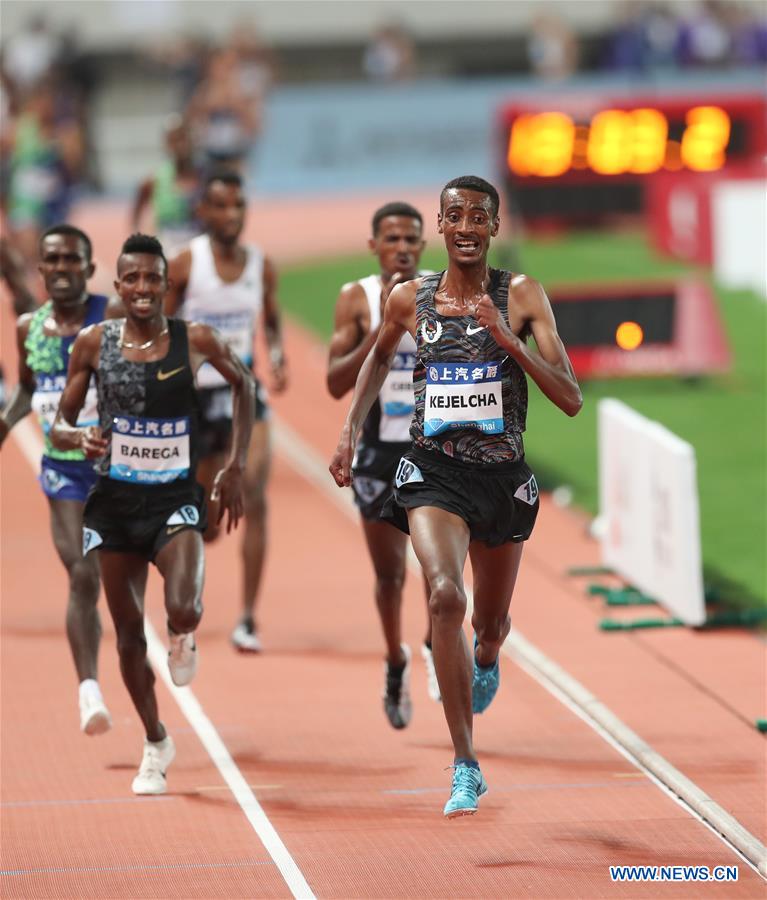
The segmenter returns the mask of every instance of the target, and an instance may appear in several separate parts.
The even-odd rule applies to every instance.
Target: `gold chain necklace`
[[[142,350],[148,349],[169,332],[167,321],[165,327],[156,335],[145,343],[141,344],[130,342],[126,342],[124,338],[125,330],[125,324],[121,325],[120,338],[120,344],[121,348],[129,349]]]

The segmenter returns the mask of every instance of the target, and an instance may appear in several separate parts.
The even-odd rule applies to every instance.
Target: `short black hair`
[[[375,211],[372,218],[372,232],[375,237],[381,222],[384,218],[391,216],[402,216],[415,219],[423,226],[423,216],[414,206],[402,201],[393,201],[382,206]]]
[[[87,261],[92,262],[92,242],[86,233],[80,229],[72,225],[64,223],[51,226],[41,234],[39,241],[39,248],[42,252],[42,244],[44,239],[49,236],[60,235],[76,237],[82,242],[85,248]]]
[[[168,263],[161,243],[156,237],[140,233],[134,233],[125,240],[122,246],[118,259],[118,264],[121,257],[127,254],[146,254],[160,257],[163,261],[166,275],[168,270]]]
[[[243,180],[240,174],[230,169],[221,169],[210,172],[206,177],[203,190],[203,196],[207,195],[208,190],[213,183],[220,182],[227,185],[234,186],[241,189],[243,188]]]
[[[499,195],[495,187],[487,181],[481,177],[469,175],[470,176],[461,176],[452,180],[445,185],[440,195],[440,209],[442,209],[446,192],[452,189],[461,189],[470,190],[485,194],[489,196],[491,200],[493,218],[498,216],[500,202]]]

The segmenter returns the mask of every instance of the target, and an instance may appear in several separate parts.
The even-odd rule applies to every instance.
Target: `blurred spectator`
[[[83,141],[77,120],[69,114],[57,114],[55,90],[51,85],[42,83],[28,95],[11,130],[10,172],[8,181],[7,216],[9,228],[13,241],[31,266],[37,261],[37,243],[39,234],[48,227],[68,218],[71,204],[73,188],[79,178],[83,159]]]
[[[652,69],[667,69],[677,65],[676,52],[679,30],[679,22],[667,5],[660,3],[655,3],[648,7],[643,18],[643,27],[645,42],[645,67]]]
[[[363,54],[363,69],[367,77],[373,81],[391,82],[411,79],[415,73],[415,48],[412,39],[399,24],[389,24],[381,27],[374,33]]]
[[[536,76],[549,80],[555,80],[567,78],[574,73],[578,65],[578,45],[576,37],[567,25],[560,18],[548,13],[541,13],[534,18],[527,44],[527,55],[531,70]]]
[[[767,9],[763,6],[754,8],[751,4],[737,3],[731,3],[728,8],[728,13],[732,38],[732,50],[734,62],[740,65],[764,65],[767,61]]]
[[[683,66],[723,66],[731,60],[732,41],[727,20],[727,4],[712,0],[705,0],[705,2],[691,4],[685,9],[677,44],[677,56]]]
[[[172,255],[202,230],[196,218],[196,208],[200,198],[202,174],[195,162],[192,142],[189,128],[179,115],[174,115],[167,124],[165,132],[166,159],[162,162],[154,174],[140,185],[134,203],[131,225],[133,231],[146,231],[157,234],[167,255]],[[151,226],[145,226],[146,213],[151,207]]]
[[[607,68],[622,71],[642,71],[647,65],[647,51],[643,3],[635,2],[619,3],[616,8],[619,16],[618,24],[609,32],[607,47],[607,57],[606,62]]]
[[[210,166],[223,166],[239,170],[250,151],[261,125],[261,107],[248,98],[241,85],[238,54],[232,47],[217,50],[211,55],[204,78],[193,94],[188,107],[187,114],[196,144],[204,155],[206,164]]]
[[[275,78],[276,65],[272,51],[262,40],[260,35],[254,24],[249,21],[243,21],[235,28],[230,38],[229,45],[237,56],[237,68],[240,86],[245,96],[253,103],[262,106]],[[261,118],[260,113],[257,118]]]
[[[46,79],[58,58],[61,51],[61,39],[49,31],[44,16],[38,15],[29,19],[24,29],[7,40],[4,52],[4,65],[7,73],[21,93],[28,93]]]

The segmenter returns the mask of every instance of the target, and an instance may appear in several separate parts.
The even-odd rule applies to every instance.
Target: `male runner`
[[[165,313],[214,326],[249,370],[253,367],[254,341],[257,322],[263,317],[275,392],[286,387],[286,371],[276,293],[276,272],[271,262],[258,248],[240,242],[245,220],[246,202],[240,176],[233,172],[213,173],[207,180],[198,212],[206,231],[169,263],[171,288],[166,299]],[[267,516],[265,492],[270,467],[270,447],[266,393],[256,380],[255,420],[244,477],[245,499],[245,525],[242,547],[243,581],[241,618],[230,638],[239,651],[259,652],[262,648],[254,614],[267,544]],[[203,366],[196,377],[201,399],[201,456],[198,476],[209,497],[214,474],[221,468],[230,441],[232,414],[229,391],[224,379],[210,366]],[[204,540],[214,540],[219,533],[212,516]]]
[[[165,771],[175,756],[174,744],[159,718],[144,630],[144,597],[150,560],[163,577],[170,649],[167,664],[176,685],[187,685],[196,673],[197,655],[194,632],[201,618],[204,558],[201,534],[205,527],[206,507],[202,489],[196,481],[198,415],[194,373],[205,360],[211,363],[231,385],[235,412],[232,455],[215,480],[214,491],[220,500],[219,519],[228,511],[227,530],[236,525],[242,513],[242,480],[253,409],[253,383],[226,343],[208,326],[165,318],[161,308],[167,288],[167,263],[157,239],[137,233],[125,241],[117,265],[116,290],[125,307],[126,317],[86,328],[77,338],[72,351],[67,380],[52,431],[52,441],[59,450],[80,449],[88,459],[98,460],[99,478],[85,505],[83,539],[86,554],[98,547],[103,584],[115,627],[122,676],[146,730],[142,762],[131,788],[138,794],[158,794],[166,791]],[[97,374],[99,424],[83,428],[76,424],[93,374]]]
[[[111,719],[98,686],[97,665],[101,628],[97,606],[99,591],[99,573],[96,559],[84,557],[82,543],[83,504],[96,479],[96,474],[80,448],[58,449],[51,444],[50,431],[65,382],[69,357],[75,337],[83,328],[101,321],[109,314],[120,314],[113,308],[108,311],[106,297],[88,294],[87,282],[94,273],[91,242],[84,231],[63,223],[48,229],[41,236],[39,268],[49,300],[34,312],[22,315],[17,321],[17,338],[19,374],[18,383],[0,417],[0,446],[12,427],[34,409],[46,438],[39,481],[49,503],[51,531],[57,552],[68,574],[69,588],[66,617],[67,635],[79,681],[80,728],[88,735],[100,734],[111,727]],[[86,384],[86,397],[79,421],[81,427],[96,423],[95,383]],[[8,282],[16,300],[19,285],[28,293],[20,268]],[[18,302],[25,301],[23,292]]]
[[[472,714],[486,710],[499,685],[499,651],[510,630],[509,608],[524,543],[531,533],[538,510],[538,491],[535,478],[525,463],[523,440],[527,403],[527,374],[551,401],[571,417],[581,409],[582,398],[548,300],[540,284],[527,276],[488,268],[486,254],[499,226],[497,190],[485,180],[469,175],[449,182],[441,193],[438,225],[448,252],[448,270],[395,286],[389,296],[377,342],[361,369],[350,411],[329,469],[339,486],[350,485],[353,454],[359,429],[385,379],[403,333],[409,332],[418,342],[414,377],[416,410],[411,429],[412,449],[403,456],[395,479],[395,490],[382,515],[410,533],[415,552],[430,584],[434,659],[446,718],[455,751],[451,795],[443,811],[448,818],[477,812],[479,798],[487,789],[472,744]],[[473,569],[475,649],[470,656],[462,628],[466,607],[463,573],[467,553]],[[537,352],[526,347],[530,335],[536,340]]]
[[[179,115],[173,115],[168,121],[165,131],[165,142],[167,157],[152,176],[141,183],[136,196],[132,213],[132,226],[134,231],[139,231],[146,208],[151,207],[154,226],[165,252],[169,254],[177,252],[203,230],[196,214],[201,188],[201,172],[194,159],[194,152],[189,127]]]
[[[414,407],[412,376],[416,346],[410,334],[403,334],[391,369],[363,425],[352,468],[354,497],[361,514],[364,533],[376,576],[375,596],[387,649],[385,668],[384,710],[393,728],[405,728],[410,721],[412,708],[409,690],[410,648],[401,642],[401,599],[406,572],[407,536],[380,519],[381,509],[391,490],[399,459],[410,447],[409,430]],[[392,202],[374,212],[368,246],[378,260],[380,273],[343,285],[336,304],[334,333],[330,341],[327,385],[332,396],[339,399],[354,387],[360,368],[379,334],[382,315],[382,291],[397,282],[416,278],[423,246],[421,213],[408,203]],[[440,699],[431,650],[431,621],[427,610],[427,633],[421,650],[427,666],[429,692],[434,700]]]

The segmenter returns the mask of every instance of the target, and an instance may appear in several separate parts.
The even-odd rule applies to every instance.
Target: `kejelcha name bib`
[[[501,367],[499,362],[485,362],[477,364],[436,362],[427,366],[424,418],[424,435],[428,437],[437,435],[452,429],[476,429],[488,434],[499,434],[504,431],[502,393]]]

